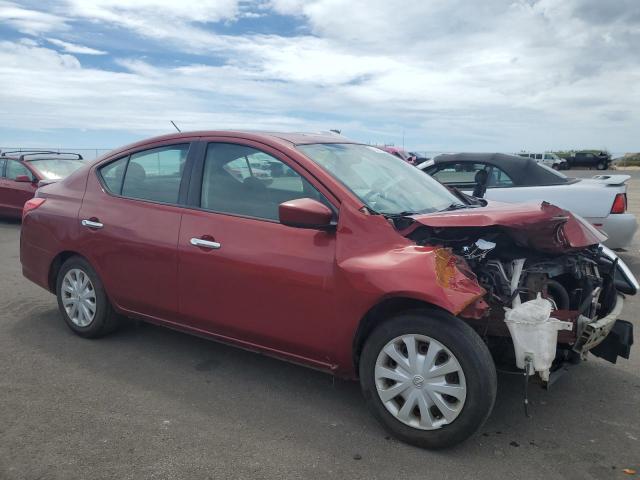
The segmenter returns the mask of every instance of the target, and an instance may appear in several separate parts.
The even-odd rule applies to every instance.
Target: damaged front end
[[[615,363],[618,357],[628,358],[632,339],[632,324],[618,318],[622,310],[625,294],[632,295],[638,291],[638,283],[627,267],[612,251],[600,245],[606,238],[582,219],[548,203],[537,205],[494,205],[451,212],[393,219],[395,226],[403,235],[419,245],[441,247],[443,257],[455,258],[456,268],[475,280],[487,293],[457,314],[469,323],[486,341],[498,366],[502,368],[526,368],[529,374],[538,373],[544,382],[549,382],[551,374],[567,362],[578,363],[589,352]]]

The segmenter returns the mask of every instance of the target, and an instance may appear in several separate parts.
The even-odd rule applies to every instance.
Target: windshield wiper
[[[460,203],[453,203],[449,205],[449,206],[442,210],[440,211],[449,211],[462,209],[469,208],[469,205],[467,205]]]
[[[396,213],[378,212],[382,215],[388,218],[394,218],[405,217],[418,214],[420,212],[405,211],[401,211],[403,212]]]

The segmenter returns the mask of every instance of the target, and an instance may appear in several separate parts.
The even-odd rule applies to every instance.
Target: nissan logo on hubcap
[[[424,383],[424,378],[420,375],[415,375],[413,378],[413,384],[418,388],[422,388],[422,387]]]

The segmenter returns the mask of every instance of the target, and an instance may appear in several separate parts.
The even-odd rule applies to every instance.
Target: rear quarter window
[[[107,189],[112,193],[120,195],[122,188],[122,182],[129,157],[128,156],[100,168],[99,173]]]
[[[189,149],[189,144],[180,144],[156,148],[134,153],[127,157],[119,159],[100,168],[99,173],[106,187],[109,192],[129,198],[173,204],[177,204],[182,177]]]

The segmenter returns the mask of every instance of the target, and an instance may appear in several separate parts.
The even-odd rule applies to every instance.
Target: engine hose
[[[585,282],[586,286],[585,291],[589,292],[583,300],[580,305],[578,310],[580,314],[584,314],[586,310],[590,308],[590,306],[593,302],[593,290],[594,292],[593,284],[590,280],[586,279]],[[589,312],[587,312],[587,316],[589,316]]]
[[[549,279],[545,283],[550,295],[554,300],[558,309],[564,310],[570,308],[570,298],[568,293],[564,286],[557,281]]]

